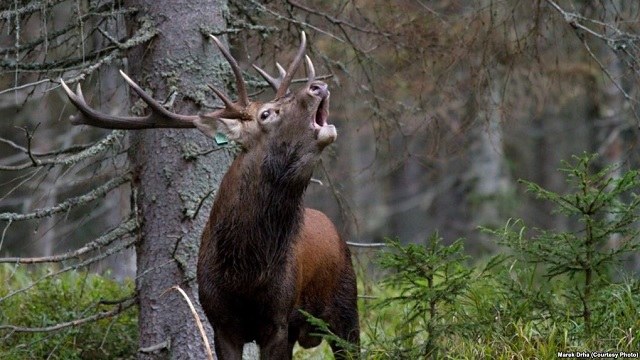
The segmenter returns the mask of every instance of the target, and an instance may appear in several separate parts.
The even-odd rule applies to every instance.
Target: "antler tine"
[[[216,89],[216,88],[209,84],[206,85],[221,99],[221,100],[225,105],[225,107],[238,110],[236,105],[222,92]]]
[[[103,128],[110,128],[135,129],[135,123],[142,125],[144,122],[137,122],[138,118],[130,117],[117,117],[97,112],[87,105],[82,93],[79,83],[75,94],[64,81],[65,80],[60,79],[61,85],[70,100],[80,112],[80,114],[70,116],[71,123],[75,125],[88,124]],[[143,128],[141,125],[136,128]],[[126,126],[129,124],[133,126]]]
[[[73,125],[85,124],[108,129],[135,129],[158,128],[192,128],[196,126],[193,123],[199,116],[193,116],[176,114],[167,110],[144,91],[125,74],[121,70],[121,74],[134,91],[147,103],[151,111],[148,115],[142,117],[122,116],[113,116],[99,112],[88,106],[83,95],[80,84],[77,87],[76,93],[73,93],[64,81],[60,79],[61,85],[70,100],[81,113],[70,117],[70,119]]]
[[[313,64],[309,56],[305,55],[305,68],[307,75],[307,84],[311,84],[310,83],[315,80],[315,69]]]
[[[279,78],[275,78],[270,75],[265,71],[253,63],[252,65],[254,68],[267,82],[276,92],[283,78],[281,77]]]
[[[276,66],[278,70],[279,74],[279,78],[274,78],[261,68],[254,64],[252,65],[266,81],[270,84],[274,91],[278,92],[277,91],[284,78],[286,75],[286,71],[280,64],[276,62]]]
[[[286,70],[277,62],[276,61],[276,66],[278,70],[279,74],[279,77],[283,79],[286,75]]]
[[[238,103],[241,107],[245,107],[249,104],[249,100],[248,95],[243,77],[240,69],[235,59],[231,55],[228,50],[224,47],[220,40],[214,35],[210,35],[230,65],[235,76],[238,93]],[[218,94],[218,91],[215,92]]]
[[[293,61],[289,66],[290,67],[286,70],[286,74],[283,80],[279,86],[276,94],[276,98],[286,95],[294,74],[298,68],[304,55],[306,48],[306,35],[303,30],[301,33],[301,43],[298,51]]]
[[[176,120],[185,121],[189,122],[194,120],[193,119],[198,116],[189,116],[177,114],[170,112],[154,99],[147,93],[127,75],[121,70],[119,70],[120,74],[129,85],[151,109],[152,113],[156,113],[168,118]]]
[[[93,110],[87,106],[84,100],[81,89],[80,84],[78,84],[77,88],[76,93],[73,92],[64,81],[65,80],[60,79],[61,85],[68,97],[77,109],[81,111],[81,115],[76,115],[70,117],[72,124],[78,124],[83,122],[79,121],[82,116],[89,116],[93,115]]]

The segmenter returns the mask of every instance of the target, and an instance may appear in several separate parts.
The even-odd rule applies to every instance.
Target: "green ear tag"
[[[228,144],[229,141],[226,135],[220,132],[216,132],[214,139],[217,145],[223,145]]]

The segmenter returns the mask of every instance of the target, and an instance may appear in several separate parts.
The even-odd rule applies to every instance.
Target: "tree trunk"
[[[611,176],[618,180],[622,175],[622,165],[625,160],[626,153],[623,135],[625,129],[633,125],[633,119],[626,118],[627,112],[624,105],[625,99],[621,89],[626,87],[624,83],[624,64],[622,59],[603,41],[598,38],[592,46],[594,53],[600,60],[608,74],[599,84],[598,92],[602,95],[597,98],[598,103],[594,106],[595,110],[587,120],[592,129],[592,137],[593,147],[597,153],[604,155],[601,160],[603,162],[602,166],[614,166]],[[617,15],[619,11],[624,11],[625,7],[622,1],[606,2],[603,7],[595,7],[594,11],[601,12],[604,23],[617,25]],[[618,234],[610,234],[608,243],[608,247],[615,249],[619,247],[622,237]],[[615,221],[617,214],[607,214],[608,221]],[[609,30],[608,36],[615,38],[616,34]]]
[[[478,127],[473,134],[474,138],[469,153],[470,165],[469,170],[465,177],[471,181],[471,197],[472,207],[471,222],[474,228],[479,226],[492,227],[499,226],[504,218],[501,209],[506,198],[511,193],[512,183],[506,163],[503,140],[502,115],[501,111],[502,105],[502,99],[501,88],[503,79],[499,67],[493,76],[488,78],[485,93],[481,95],[481,102],[477,117]],[[491,238],[481,234],[478,239],[483,251],[495,251],[495,243]]]
[[[187,304],[177,291],[168,291],[172,286],[180,285],[198,308],[195,268],[200,238],[217,187],[230,162],[230,155],[225,151],[215,151],[205,156],[194,155],[212,147],[211,141],[195,130],[154,130],[130,132],[130,156],[134,172],[135,200],[141,225],[140,240],[137,246],[137,277],[136,286],[139,298],[140,359],[172,358],[199,359],[207,357],[204,344]],[[130,75],[158,99],[167,98],[172,89],[178,92],[172,111],[193,114],[200,111],[191,99],[203,99],[207,83],[219,83],[217,70],[222,59],[219,52],[201,32],[200,28],[224,29],[226,25],[222,16],[225,0],[158,1],[148,0],[130,0],[127,5],[138,8],[138,20],[148,18],[161,32],[151,43],[136,48],[128,54]],[[205,326],[213,349],[212,330],[200,310],[200,318]]]

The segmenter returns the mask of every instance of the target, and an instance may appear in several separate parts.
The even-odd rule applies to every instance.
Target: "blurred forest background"
[[[534,226],[564,228],[571,225],[553,214],[548,206],[528,196],[517,181],[522,178],[561,192],[565,186],[560,161],[585,152],[601,154],[600,162],[633,169],[638,167],[638,85],[639,69],[638,46],[640,6],[634,1],[417,1],[378,2],[373,1],[291,2],[231,1],[226,15],[231,49],[246,70],[253,63],[268,67],[287,60],[302,28],[310,35],[310,54],[324,74],[333,74],[331,120],[339,127],[340,139],[325,158],[317,176],[325,186],[310,185],[308,203],[329,213],[353,242],[376,242],[394,236],[405,242],[419,242],[436,229],[447,239],[467,238],[466,248],[473,254],[487,254],[498,249],[477,231],[478,226],[495,226],[512,217],[521,217]],[[126,49],[151,36],[143,31],[127,40],[126,16],[133,11],[117,1],[18,1],[4,3],[0,19],[0,89],[1,135],[0,202],[2,212],[26,213],[53,206],[103,185],[112,175],[127,167],[124,136],[85,126],[72,127],[67,117],[76,112],[58,85],[61,77],[73,87],[80,81],[89,103],[112,114],[126,114],[128,90],[116,70],[127,68]],[[98,200],[67,208],[50,216],[36,216],[24,221],[3,221],[0,254],[46,256],[76,248],[119,224],[129,209],[129,187],[121,186]],[[109,267],[119,276],[133,272],[131,254],[117,254]],[[81,152],[106,135],[113,138],[97,158]],[[61,154],[84,154],[57,167]]]
[[[561,161],[585,153],[597,153],[597,167],[613,166],[619,172],[639,167],[640,81],[640,2],[619,0],[519,0],[277,1],[231,0],[223,10],[227,28],[221,31],[199,24],[202,34],[226,35],[232,51],[256,92],[266,87],[251,68],[251,63],[272,70],[275,62],[286,63],[296,47],[301,29],[309,35],[309,54],[321,74],[331,75],[331,122],[338,127],[339,139],[326,153],[315,177],[322,182],[309,185],[307,205],[324,210],[351,242],[374,243],[391,236],[405,243],[423,243],[434,230],[449,241],[464,237],[466,251],[476,260],[501,251],[499,245],[478,227],[500,227],[510,218],[522,218],[529,226],[561,231],[575,227],[576,223],[553,212],[551,205],[532,197],[518,181],[524,179],[561,193],[567,189]],[[0,255],[9,264],[17,257],[47,257],[68,253],[73,270],[81,266],[122,279],[135,275],[135,219],[130,218],[135,199],[128,175],[127,133],[72,125],[67,118],[76,112],[59,85],[60,77],[73,88],[80,82],[89,105],[118,116],[130,113],[129,90],[117,72],[138,60],[125,57],[130,48],[152,44],[159,36],[152,22],[140,16],[133,25],[131,19],[139,10],[121,1],[39,0],[6,0],[0,8]],[[189,97],[203,112],[217,104],[212,94],[203,91]],[[86,244],[95,239],[112,246],[90,257],[72,256],[75,250],[87,255]],[[155,97],[170,103],[182,97],[179,81],[169,82],[169,91]],[[631,271],[640,271],[640,257],[633,255],[625,265]],[[218,75],[233,85],[228,68],[222,66]],[[202,199],[209,207],[213,198]]]

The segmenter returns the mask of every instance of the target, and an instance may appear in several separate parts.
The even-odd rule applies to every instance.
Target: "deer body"
[[[256,66],[258,71],[276,91],[274,100],[264,103],[249,100],[245,84],[237,63],[216,37],[212,37],[231,66],[236,78],[238,100],[233,102],[217,89],[211,88],[224,103],[225,107],[203,115],[182,115],[169,112],[123,73],[123,77],[150,108],[150,114],[142,117],[116,117],[97,112],[86,104],[80,88],[74,93],[61,81],[63,88],[80,113],[71,119],[73,123],[110,128],[133,129],[168,127],[186,128],[195,127],[211,137],[219,130],[241,145],[242,149],[223,178],[202,236],[197,267],[200,302],[214,329],[216,353],[219,359],[242,359],[243,344],[254,340],[259,344],[261,359],[291,359],[295,341],[305,348],[319,345],[321,339],[310,334],[318,330],[308,324],[300,309],[325,321],[333,333],[358,347],[359,341],[356,283],[349,250],[330,220],[320,211],[304,208],[303,196],[323,149],[337,138],[335,127],[327,123],[330,94],[326,83],[315,80],[315,71],[309,58],[305,57],[308,82],[294,94],[289,88],[293,75],[304,58],[306,39],[302,32],[302,42],[294,60],[286,71],[278,65],[280,77],[275,79]],[[349,354],[337,344],[331,344],[336,358],[345,358]]]
[[[309,326],[300,309],[324,320],[342,337],[357,343],[358,327],[355,279],[348,249],[327,217],[321,212],[303,207],[303,196],[324,143],[315,139],[313,131],[308,131],[309,119],[303,103],[314,96],[308,88],[304,88],[284,105],[277,104],[282,124],[287,131],[274,131],[276,136],[261,135],[251,141],[251,146],[236,158],[222,181],[203,235],[198,262],[198,277],[200,301],[215,330],[217,353],[222,359],[240,358],[243,344],[254,340],[260,345],[262,357],[266,359],[286,359],[291,357],[293,345],[296,341],[307,347],[319,345],[320,339],[309,335],[314,329]],[[329,101],[325,83],[314,83],[308,86],[319,86],[316,102]]]
[[[319,211],[302,208],[302,195],[306,185],[302,179],[285,179],[290,184],[278,183],[269,184],[262,176],[242,179],[241,167],[245,159],[241,154],[224,178],[203,236],[198,263],[198,277],[200,301],[215,330],[217,355],[223,359],[241,358],[243,344],[254,340],[260,345],[262,357],[270,359],[289,358],[296,339],[304,347],[317,346],[321,340],[308,334],[313,330],[297,309],[301,309],[325,320],[338,335],[355,342],[358,335],[355,280],[348,249],[327,217]],[[237,199],[228,199],[226,194],[235,194]],[[263,184],[252,189],[254,182]]]

